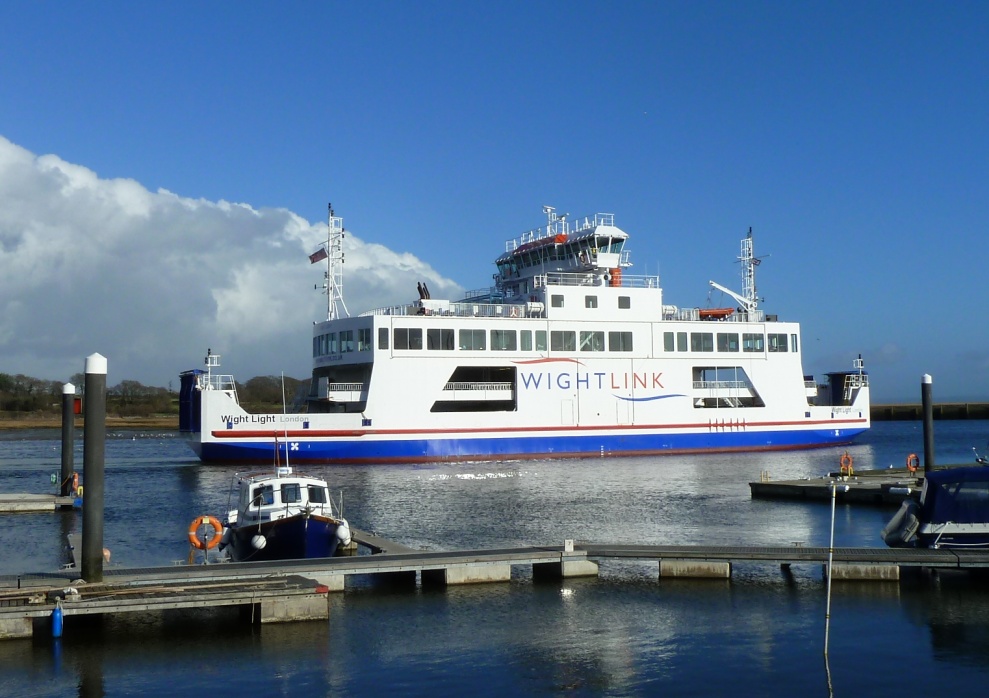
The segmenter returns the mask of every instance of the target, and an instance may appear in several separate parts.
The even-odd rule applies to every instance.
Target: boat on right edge
[[[908,498],[882,531],[882,538],[889,547],[954,548],[989,548],[989,467],[981,464],[976,466],[954,467],[925,473],[919,500]]]

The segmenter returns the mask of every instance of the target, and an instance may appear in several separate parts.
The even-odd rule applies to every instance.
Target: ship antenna
[[[328,204],[328,235],[326,245],[326,252],[327,270],[325,274],[326,282],[324,286],[327,297],[327,320],[333,320],[349,316],[343,297],[343,266],[344,262],[343,241],[345,237],[345,229],[343,225],[343,219],[334,215],[332,204]]]

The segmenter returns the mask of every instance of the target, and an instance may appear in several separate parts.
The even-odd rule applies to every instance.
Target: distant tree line
[[[61,415],[63,382],[38,379],[20,374],[14,375],[0,373],[0,416],[13,419],[30,416]],[[143,417],[178,414],[178,394],[171,386],[167,388],[146,386],[137,381],[125,380],[112,387],[107,386],[107,415],[125,417]],[[237,383],[238,395],[242,406],[248,411],[279,412],[283,410],[283,397],[282,378],[277,376],[253,377],[245,383]],[[287,412],[299,411],[308,391],[309,381],[284,377],[284,404]],[[76,388],[76,395],[84,398],[85,377],[82,373],[73,375],[70,381]]]

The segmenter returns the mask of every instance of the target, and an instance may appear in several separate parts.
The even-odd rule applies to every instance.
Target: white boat
[[[203,462],[270,462],[276,435],[286,437],[295,463],[443,461],[779,450],[847,444],[870,427],[869,381],[861,357],[818,381],[803,372],[800,327],[758,309],[752,232],[741,241],[741,293],[708,282],[733,300],[731,308],[679,307],[666,303],[658,276],[632,275],[627,233],[616,226],[613,213],[571,219],[546,206],[547,224],[508,241],[495,263],[494,285],[458,300],[434,299],[424,283],[411,302],[349,316],[342,295],[343,221],[330,210],[328,240],[309,259],[326,262],[327,318],[313,325],[311,387],[303,413],[250,414],[240,406],[233,376],[218,374],[219,356],[208,353],[205,368],[182,373],[180,426]]]
[[[228,513],[218,548],[234,561],[254,561],[333,557],[342,545],[347,546],[352,542],[349,522],[334,510],[327,481],[311,476],[294,474],[290,466],[276,466],[275,471],[261,474],[236,474],[232,491],[236,504]]]

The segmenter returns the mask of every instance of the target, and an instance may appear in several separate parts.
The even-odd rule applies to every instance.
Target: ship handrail
[[[572,220],[566,220],[565,215],[556,218],[549,224],[532,229],[523,233],[517,237],[506,241],[505,252],[511,252],[526,244],[530,244],[556,235],[578,233],[600,226],[614,226],[614,213],[597,213],[591,216],[578,217]]]
[[[601,286],[602,280],[601,274],[584,272],[548,272],[533,276],[534,289],[548,286]],[[634,275],[622,274],[621,278],[613,279],[614,287],[629,288],[660,288],[659,275]]]
[[[326,387],[327,393],[338,392],[359,392],[363,391],[364,385],[363,383],[327,383]]]
[[[514,385],[510,382],[447,382],[444,387],[444,391],[482,390],[487,391],[511,391]]]
[[[429,317],[467,317],[504,318],[517,319],[523,317],[542,317],[543,313],[531,307],[534,304],[511,303],[451,302],[448,306],[444,306],[441,310],[427,310],[416,304],[408,304],[384,307],[361,312],[360,317],[373,316],[406,316]]]
[[[746,381],[693,381],[693,389],[741,389],[752,390],[751,384]]]
[[[198,378],[199,390],[209,390],[226,391],[236,393],[236,384],[233,375],[225,374],[201,374]]]

